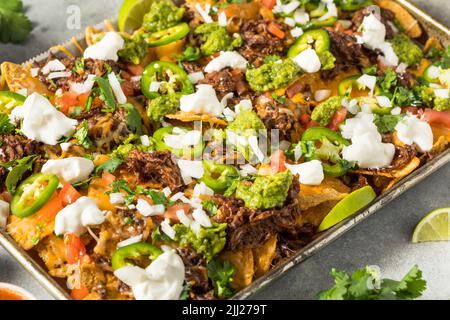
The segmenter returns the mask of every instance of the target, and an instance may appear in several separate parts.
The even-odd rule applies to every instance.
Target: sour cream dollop
[[[224,110],[224,106],[218,99],[216,93],[214,89],[211,85],[202,84],[197,86],[197,90],[194,94],[186,95],[182,96],[180,100],[180,110],[186,112],[191,112],[197,114],[208,114],[212,116],[220,116]]]
[[[427,152],[431,150],[433,146],[433,133],[430,125],[425,121],[419,119],[412,114],[408,114],[396,125],[395,130],[396,130],[398,139],[402,142],[408,145],[415,144],[420,152]]]
[[[108,32],[100,41],[89,47],[85,49],[84,56],[86,60],[88,58],[100,60],[112,60],[117,62],[119,58],[118,53],[119,50],[123,49],[124,45],[124,41],[122,37],[118,33],[114,32]]]
[[[169,250],[159,256],[145,269],[135,266],[126,266],[115,271],[114,275],[124,283],[131,287],[136,300],[178,300],[181,294],[185,277],[185,268],[182,259],[173,250]]]
[[[12,112],[10,118],[15,122],[23,118],[21,130],[27,138],[50,145],[56,145],[61,137],[73,134],[78,123],[76,120],[67,117],[59,111],[44,97],[36,93],[32,93],[25,101],[23,105],[15,108]]]
[[[204,70],[206,73],[210,73],[219,71],[227,67],[233,68],[237,68],[246,71],[248,62],[244,57],[238,53],[234,51],[228,51],[226,52],[221,52],[219,56],[208,63]]]
[[[82,157],[71,157],[67,158],[54,160],[48,160],[44,165],[41,170],[42,173],[48,174],[52,174],[56,175],[60,178],[69,183],[77,183],[87,179],[94,169],[94,165],[93,161]]]

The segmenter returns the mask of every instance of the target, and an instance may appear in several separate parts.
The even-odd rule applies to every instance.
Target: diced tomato
[[[86,254],[86,249],[84,245],[79,236],[73,233],[66,233],[64,236],[65,250],[66,248],[65,253],[67,261],[70,264],[74,264],[79,262],[80,258]]]
[[[60,111],[66,114],[68,114],[71,108],[74,107],[78,106],[84,108],[85,105],[88,98],[90,94],[90,92],[82,94],[78,94],[74,92],[70,91],[64,93],[61,97],[56,97],[55,100],[55,104],[61,107]]]
[[[261,0],[262,5],[267,8],[272,10],[276,3],[276,0]]]
[[[103,186],[108,187],[116,180],[116,177],[112,174],[108,172],[104,171],[102,175],[102,182]]]
[[[320,124],[312,120],[310,120],[306,126],[306,128],[317,127],[321,126],[320,125]]]
[[[300,120],[301,124],[305,126],[307,126],[311,120],[311,119],[310,115],[309,115],[305,113],[301,115]]]
[[[450,128],[450,111],[438,111],[430,109],[424,109],[426,110],[421,110],[420,115],[421,115],[421,119],[427,121],[428,123],[441,124],[449,128]]]
[[[57,192],[55,192],[55,193],[52,197],[40,210],[35,213],[34,217],[36,218],[37,224],[40,223],[46,223],[50,221],[53,221],[59,211],[61,211],[63,208],[62,202]]]
[[[285,37],[285,33],[280,27],[277,23],[273,22],[272,22],[268,25],[268,29],[267,30],[272,34],[281,39],[282,39]]]
[[[332,130],[337,131],[339,130],[339,125],[343,122],[345,121],[347,114],[347,110],[346,108],[342,108],[336,112],[333,117],[330,123],[327,127]]]
[[[136,65],[132,64],[128,64],[127,67],[128,70],[135,76],[139,76],[143,74],[144,70],[144,66],[143,66],[140,64]]]
[[[179,205],[174,205],[168,208],[167,209],[164,215],[164,217],[170,219],[172,223],[179,223],[179,220],[176,214],[177,211],[182,210],[184,211],[186,215],[189,213],[191,206],[188,204],[177,204]]]
[[[73,289],[71,292],[71,298],[75,300],[82,300],[89,294],[89,290],[83,285],[81,285],[80,288],[76,289]]]
[[[60,191],[59,196],[64,207],[65,206],[66,206],[73,203],[82,196],[81,195],[70,183],[64,183],[62,190]]]
[[[272,154],[271,158],[271,162],[270,167],[274,175],[275,174],[281,172],[283,172],[287,170],[287,168],[285,164],[286,162],[286,157],[283,151],[281,150],[279,150]]]

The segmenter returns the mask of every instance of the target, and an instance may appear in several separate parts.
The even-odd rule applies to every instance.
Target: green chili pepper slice
[[[11,210],[12,214],[20,218],[25,218],[34,214],[46,204],[56,190],[59,184],[59,178],[55,175],[48,175],[41,173],[31,176],[21,183],[14,196],[11,203]]]
[[[170,28],[157,32],[151,34],[146,37],[146,41],[149,47],[156,47],[166,45],[181,39],[185,37],[190,33],[190,29],[187,23],[182,23]]]
[[[141,83],[142,91],[147,98],[152,99],[156,98],[162,94],[161,91],[167,91],[162,93],[169,93],[180,92],[184,94],[190,94],[194,92],[194,86],[188,77],[187,73],[179,66],[172,62],[160,61],[154,61],[146,67],[142,76]],[[157,91],[150,91],[150,86],[152,82],[166,82],[167,84],[163,86]],[[174,83],[168,84],[172,77],[177,81]]]
[[[347,11],[356,11],[371,4],[373,4],[373,1],[369,0],[339,0],[338,3],[338,4],[342,10]]]
[[[426,68],[423,74],[423,78],[429,83],[438,83],[440,82],[439,77],[432,77],[431,74],[430,74],[433,67],[437,67],[436,65],[432,64]]]
[[[117,249],[114,253],[111,261],[113,270],[117,270],[126,266],[131,266],[134,264],[129,260],[137,259],[147,256],[153,262],[157,257],[163,253],[163,251],[151,244],[144,242],[139,242]]]
[[[308,48],[312,48],[319,54],[329,50],[330,48],[330,42],[329,35],[326,30],[319,29],[317,30],[311,30],[306,32],[296,40],[296,42],[292,45],[288,51],[287,55],[289,58],[293,58]]]
[[[326,14],[327,13],[327,9],[326,5],[322,2],[318,3],[320,4],[308,3],[306,4],[305,9],[309,12],[309,16],[312,18],[317,18],[322,16]]]
[[[164,142],[164,138],[168,135],[172,134],[175,127],[170,126],[159,129],[155,132],[153,136],[155,143],[155,149],[159,151],[170,151],[178,157],[186,157],[194,158],[198,157],[202,154],[204,147],[204,141],[201,139],[200,143],[195,146],[184,149],[175,149],[169,146]],[[179,128],[186,131],[190,131],[193,129],[187,128],[183,128]]]
[[[330,27],[334,25],[337,22],[338,18],[333,16],[325,20],[313,19],[307,23],[305,25],[301,26],[303,30],[308,31],[306,30],[318,29],[324,27]]]
[[[221,193],[227,190],[232,184],[236,179],[240,177],[240,174],[236,167],[231,165],[221,164],[217,164],[211,161],[203,161],[204,175],[199,181],[202,182],[217,193]]]
[[[21,105],[25,102],[26,98],[24,96],[14,92],[8,91],[0,91],[0,111],[10,111],[16,107]]]
[[[306,160],[328,160],[336,163],[332,165],[325,163],[323,165],[324,173],[329,176],[335,177],[339,177],[345,174],[349,168],[344,165],[344,163],[337,154],[335,155],[336,150],[340,150],[344,146],[348,146],[349,142],[338,133],[330,129],[321,127],[314,127],[306,130],[303,135],[301,141],[306,142],[311,141],[315,143],[320,141],[322,145],[320,148],[316,148],[311,154],[305,156]]]

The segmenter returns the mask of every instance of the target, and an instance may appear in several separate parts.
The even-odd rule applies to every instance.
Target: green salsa
[[[398,57],[400,62],[402,62],[410,66],[418,64],[421,60],[423,56],[422,50],[408,37],[405,35],[399,34],[389,41],[392,45],[394,51]]]
[[[243,181],[238,184],[236,191],[236,197],[244,200],[246,208],[247,207],[260,210],[265,210],[277,207],[282,207],[287,197],[288,191],[293,179],[293,175],[290,171],[286,171],[270,176],[260,176],[256,178],[252,185],[249,181]]]
[[[172,94],[161,95],[149,101],[147,109],[147,114],[150,120],[157,122],[161,120],[165,115],[169,114],[178,110],[180,103],[179,101],[181,97],[181,93],[170,93]]]
[[[125,44],[123,49],[118,52],[118,56],[123,60],[130,63],[135,64],[140,64],[147,54],[148,46],[144,38],[141,33],[137,33],[130,38],[125,38]]]
[[[200,49],[203,55],[208,56],[220,51],[230,51],[242,45],[243,41],[240,36],[234,38],[230,36],[225,27],[220,26],[217,22],[211,23],[203,24],[196,28],[194,32],[195,35],[201,36],[202,42]]]
[[[246,73],[246,78],[253,90],[259,92],[264,92],[277,89],[290,84],[301,71],[300,67],[291,59],[287,59],[283,61],[270,61],[258,68],[248,69]]]
[[[183,17],[185,10],[186,9],[175,6],[173,2],[169,0],[160,0],[152,3],[150,11],[144,16],[143,23],[143,27],[146,32],[152,33],[167,29],[176,25]]]
[[[334,96],[321,103],[315,107],[311,115],[312,120],[317,122],[321,125],[324,126],[328,125],[336,111],[338,111],[342,106],[342,97],[338,96]]]

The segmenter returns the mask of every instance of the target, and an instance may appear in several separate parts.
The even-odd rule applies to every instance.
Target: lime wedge
[[[443,241],[450,240],[450,207],[435,210],[426,215],[418,224],[414,230],[412,238],[413,243],[433,241]]]
[[[126,32],[131,33],[142,26],[143,18],[145,14],[149,12],[153,0],[124,0],[118,16],[118,27],[121,32]]]
[[[349,194],[340,201],[336,205],[328,214],[321,223],[318,229],[319,232],[326,230],[332,227],[355,213],[370,203],[376,198],[376,194],[372,187],[366,186]]]

